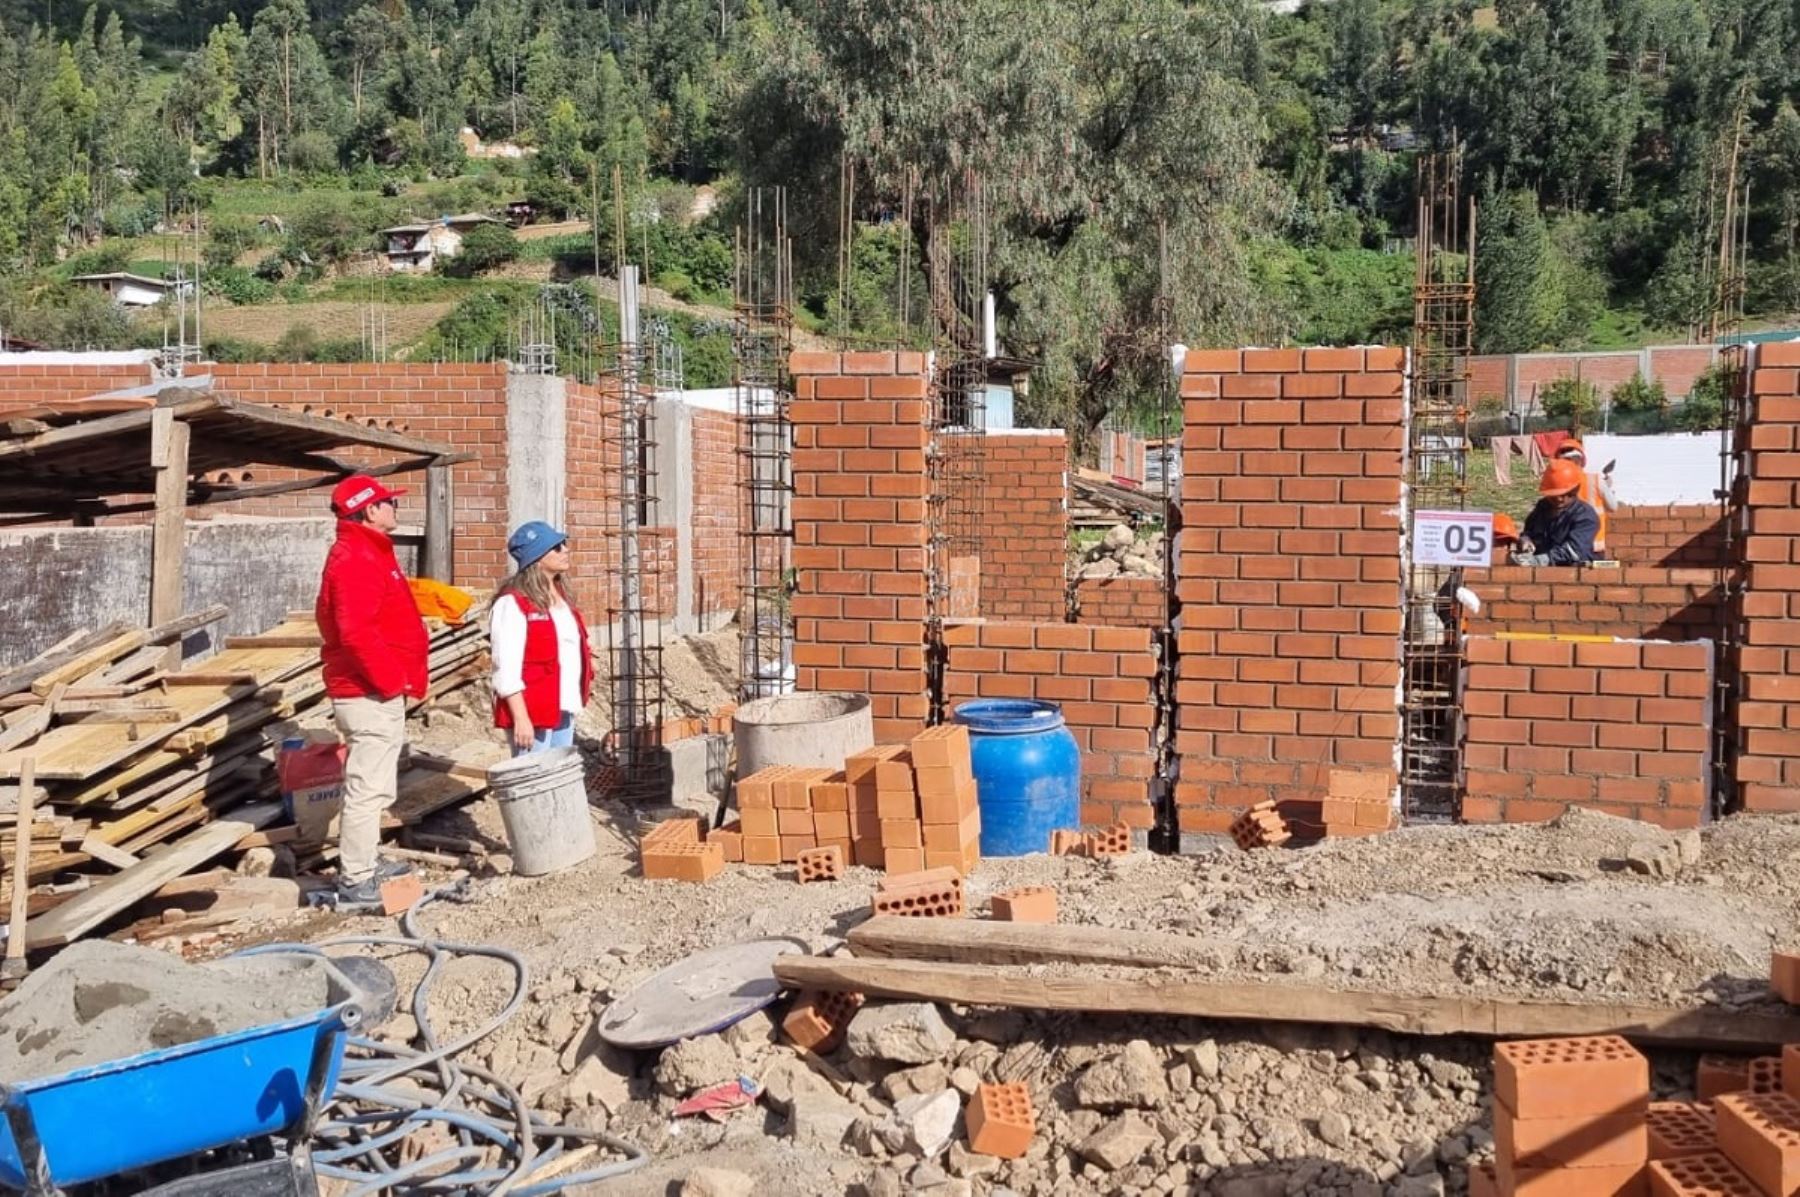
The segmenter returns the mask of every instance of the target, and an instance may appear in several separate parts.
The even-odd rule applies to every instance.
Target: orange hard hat
[[[1576,491],[1582,485],[1584,473],[1579,465],[1566,459],[1559,458],[1549,463],[1540,480],[1539,494],[1545,496],[1555,496]]]
[[[1579,440],[1571,438],[1565,441],[1557,450],[1556,456],[1560,458],[1572,455],[1580,457],[1585,462],[1585,449]]]
[[[1519,539],[1520,533],[1516,523],[1511,516],[1505,513],[1495,513],[1493,518],[1492,530],[1495,541],[1511,541],[1516,543]]]

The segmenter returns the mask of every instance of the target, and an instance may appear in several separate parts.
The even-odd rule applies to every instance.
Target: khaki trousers
[[[333,699],[333,715],[347,746],[343,801],[340,823],[340,880],[349,885],[359,884],[374,875],[382,814],[396,802],[398,762],[405,738],[405,698],[400,696],[385,702],[371,698]]]

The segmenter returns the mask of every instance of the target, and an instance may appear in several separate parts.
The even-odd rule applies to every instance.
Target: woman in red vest
[[[593,672],[586,626],[568,595],[564,581],[569,565],[568,535],[538,520],[522,525],[508,538],[507,549],[519,569],[496,594],[489,616],[496,726],[507,730],[514,755],[574,744],[574,714],[586,706],[591,693]]]

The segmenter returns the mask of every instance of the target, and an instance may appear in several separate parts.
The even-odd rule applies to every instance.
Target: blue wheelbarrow
[[[313,1197],[316,1191],[306,1147],[320,1108],[335,1086],[349,1032],[363,1022],[359,991],[334,972],[330,992],[333,1004],[309,1014],[15,1085],[0,1085],[0,1186],[36,1197],[60,1197],[78,1185],[103,1194],[115,1178],[140,1177],[166,1162],[200,1158],[236,1145],[263,1141],[265,1159],[218,1168],[153,1188],[131,1187],[121,1191],[175,1195],[226,1194]]]

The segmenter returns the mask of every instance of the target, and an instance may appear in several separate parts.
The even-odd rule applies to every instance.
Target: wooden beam
[[[913,959],[982,964],[1024,964],[1066,962],[1154,967],[1205,964],[1229,944],[1223,939],[1206,940],[1169,934],[1070,924],[1035,924],[966,919],[927,919],[879,915],[851,929],[847,937],[857,956]]]
[[[147,635],[149,643],[155,645],[166,644],[181,638],[191,632],[221,621],[229,615],[230,609],[226,604],[216,604],[200,611],[178,616],[157,624],[149,629]]]
[[[1428,1036],[1459,1035],[1493,1038],[1618,1034],[1636,1043],[1749,1052],[1800,1041],[1800,1013],[1758,1014],[1714,1008],[1567,1003],[1548,1000],[1447,997],[1329,989],[1298,984],[1188,980],[1160,973],[1124,978],[1116,976],[1033,976],[992,967],[912,961],[788,956],[774,961],[775,976],[787,987],[859,992],[871,996],[986,1006],[1186,1016],[1245,1021],[1310,1023],[1376,1027],[1397,1033]]]
[[[42,673],[28,685],[32,693],[43,696],[59,685],[66,685],[80,678],[97,666],[108,663],[143,646],[146,634],[142,629],[123,631],[112,638],[66,660],[56,667]]]
[[[131,625],[121,621],[96,631],[81,633],[69,637],[23,665],[0,674],[0,697],[30,689],[32,683],[47,672],[70,662],[86,651],[131,630]]]
[[[228,636],[224,644],[227,649],[312,648],[322,647],[322,633],[314,631],[298,633],[268,633],[245,636]]]
[[[173,408],[157,408],[152,423],[151,463],[155,470],[155,508],[152,529],[149,624],[158,626],[181,617],[184,598],[185,535],[190,427],[173,419]]]
[[[425,533],[421,572],[427,577],[448,583],[452,580],[453,560],[453,472],[449,465],[434,463],[427,468],[426,487]]]
[[[96,928],[171,881],[233,848],[244,836],[277,820],[283,812],[279,801],[246,806],[234,811],[231,818],[217,820],[144,857],[138,864],[103,881],[31,924],[26,944],[33,950],[63,946]]]
[[[79,850],[94,859],[118,869],[128,869],[140,863],[140,858],[109,843],[95,834],[89,834],[80,843]]]
[[[66,692],[66,687],[60,684],[52,688],[40,706],[29,710],[18,723],[10,723],[0,735],[0,753],[9,752],[35,739],[49,729],[56,707]]]

